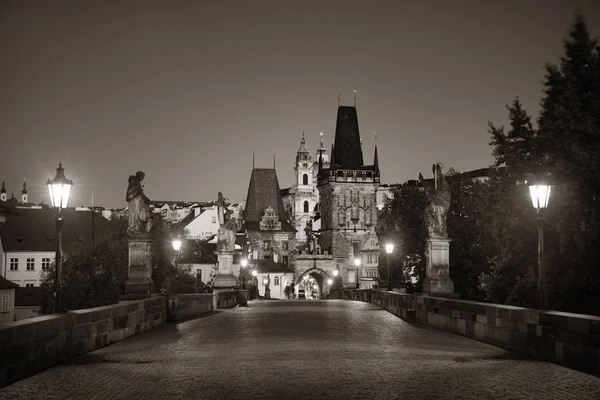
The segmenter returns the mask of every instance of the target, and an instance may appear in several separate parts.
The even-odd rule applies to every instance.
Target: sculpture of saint
[[[126,200],[128,203],[128,225],[127,232],[129,236],[136,236],[136,235],[149,233],[152,225],[150,206],[150,200],[145,195],[143,191],[143,186],[142,182],[145,176],[144,172],[139,171],[134,175],[129,176],[128,181],[128,186],[126,196]]]
[[[217,244],[217,251],[234,251],[237,232],[238,230],[236,219],[232,217],[225,223],[225,202],[222,194],[220,191],[218,194],[217,207],[218,219],[220,226],[218,231]]]
[[[419,181],[425,189],[428,199],[428,204],[425,210],[425,223],[427,227],[430,238],[448,238],[446,221],[447,213],[450,205],[451,195],[449,186],[442,172],[443,165],[442,163],[433,164],[432,169],[434,176],[434,180],[433,184],[429,182],[425,182],[421,173],[419,173]]]

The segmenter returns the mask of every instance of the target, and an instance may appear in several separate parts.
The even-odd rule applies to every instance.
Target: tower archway
[[[329,287],[327,281],[331,278],[329,273],[317,267],[314,267],[305,271],[297,277],[295,284],[297,295],[298,295],[300,289],[304,289],[305,293],[307,299],[324,299]]]

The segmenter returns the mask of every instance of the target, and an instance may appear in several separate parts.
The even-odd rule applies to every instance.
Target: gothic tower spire
[[[26,181],[24,177],[23,188],[21,194],[21,202],[23,203],[27,203],[28,201],[28,193],[26,187]]]
[[[5,201],[7,201],[7,195],[5,187],[5,182],[3,179],[2,184],[0,191],[0,200]]]

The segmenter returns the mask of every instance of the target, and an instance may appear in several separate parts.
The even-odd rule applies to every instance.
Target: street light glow
[[[551,190],[551,186],[546,184],[538,184],[529,186],[531,198],[532,199],[533,207],[538,210],[546,208],[548,204]]]
[[[243,258],[240,263],[242,268],[245,268],[248,264],[248,260],[245,258]]]
[[[257,270],[252,270],[252,276],[255,277],[257,276]]]
[[[172,245],[174,250],[177,251],[179,251],[181,247],[181,240],[177,239],[176,239],[172,241]]]
[[[354,260],[354,264],[356,267],[360,266],[361,262],[361,259],[357,257],[355,257]]]
[[[392,254],[394,249],[394,244],[392,243],[389,243],[385,244],[385,249],[387,254]]]
[[[332,285],[333,281],[330,277],[327,281],[328,285]]]

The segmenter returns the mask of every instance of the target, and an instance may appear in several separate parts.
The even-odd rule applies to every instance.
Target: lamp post
[[[354,260],[354,264],[356,268],[355,271],[356,287],[358,290],[359,286],[359,268],[361,264],[361,258],[359,257],[355,257]]]
[[[394,247],[394,243],[387,243],[385,246],[385,250],[387,254],[387,272],[388,278],[387,291],[391,291],[393,290],[392,285],[391,274],[390,263],[390,259],[393,252]]]
[[[56,176],[53,180],[48,179],[47,184],[53,208],[57,209],[56,224],[57,232],[56,265],[54,291],[54,295],[55,299],[53,312],[63,312],[61,280],[62,278],[62,231],[63,221],[61,213],[62,209],[67,207],[71,189],[73,182],[65,177],[61,162],[59,166],[56,170]]]
[[[546,208],[548,204],[551,190],[551,186],[544,183],[538,183],[529,186],[533,206],[536,210],[537,214],[538,240],[538,284],[540,309],[547,309],[548,305],[548,296],[547,283],[545,273],[544,237],[543,222],[541,215],[541,210]]]
[[[253,277],[253,286],[254,284],[253,292],[255,292],[258,288],[257,274],[257,270],[255,269],[253,269],[251,273]]]
[[[246,289],[245,284],[246,281],[245,276],[245,268],[246,268],[248,264],[248,260],[245,258],[243,258],[240,263],[241,268],[242,272],[242,290],[244,290]]]

